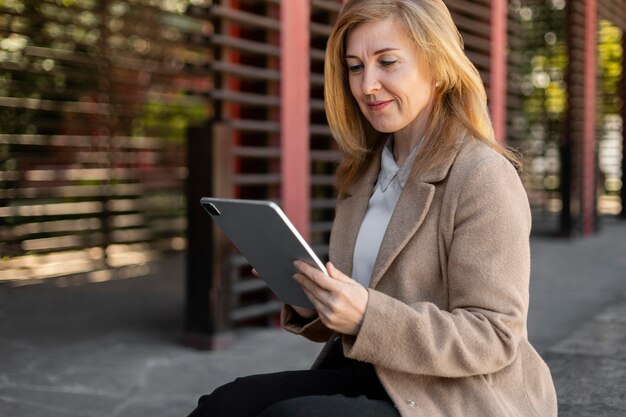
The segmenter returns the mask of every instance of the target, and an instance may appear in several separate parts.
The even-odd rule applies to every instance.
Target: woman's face
[[[414,43],[392,19],[367,22],[358,25],[348,35],[346,41],[346,62],[348,69],[350,89],[359,106],[362,113],[377,131],[388,133],[403,131],[411,135],[418,134],[422,135],[430,109],[430,102],[433,83],[431,76],[427,72],[419,57],[419,53]]]

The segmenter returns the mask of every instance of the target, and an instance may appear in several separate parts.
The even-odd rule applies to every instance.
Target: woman
[[[527,198],[514,166],[517,158],[495,142],[487,110],[485,92],[478,73],[463,52],[462,40],[442,0],[348,0],[328,41],[325,72],[325,97],[328,122],[344,156],[337,173],[338,203],[331,237],[328,275],[297,261],[295,279],[304,289],[316,309],[285,306],[281,317],[285,329],[316,341],[327,341],[312,370],[243,377],[202,398],[193,416],[471,416],[556,416],[556,398],[549,370],[527,340],[526,321],[528,304],[530,215]]]

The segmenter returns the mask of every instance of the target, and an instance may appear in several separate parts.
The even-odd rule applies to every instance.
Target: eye
[[[356,73],[360,72],[363,68],[363,65],[359,63],[353,63],[351,64],[347,64],[348,70],[351,73]]]
[[[393,59],[382,59],[380,62],[380,64],[384,67],[389,67],[397,63],[397,60]]]

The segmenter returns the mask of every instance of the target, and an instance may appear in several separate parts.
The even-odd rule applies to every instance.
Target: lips
[[[377,101],[369,102],[367,104],[370,109],[374,111],[379,111],[383,109],[389,105],[392,101],[393,100],[381,100]]]

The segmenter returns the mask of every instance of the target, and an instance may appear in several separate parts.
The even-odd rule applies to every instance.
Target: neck
[[[403,130],[394,133],[393,152],[394,157],[398,166],[402,166],[405,162],[414,148],[416,146],[421,142],[425,135],[425,128],[420,129],[413,129],[409,132]]]
[[[426,127],[431,111],[431,107],[429,106],[421,111],[415,120],[405,127],[398,131],[394,132],[394,142],[393,151],[394,157],[398,166],[402,166],[415,146],[422,141],[426,133]]]

